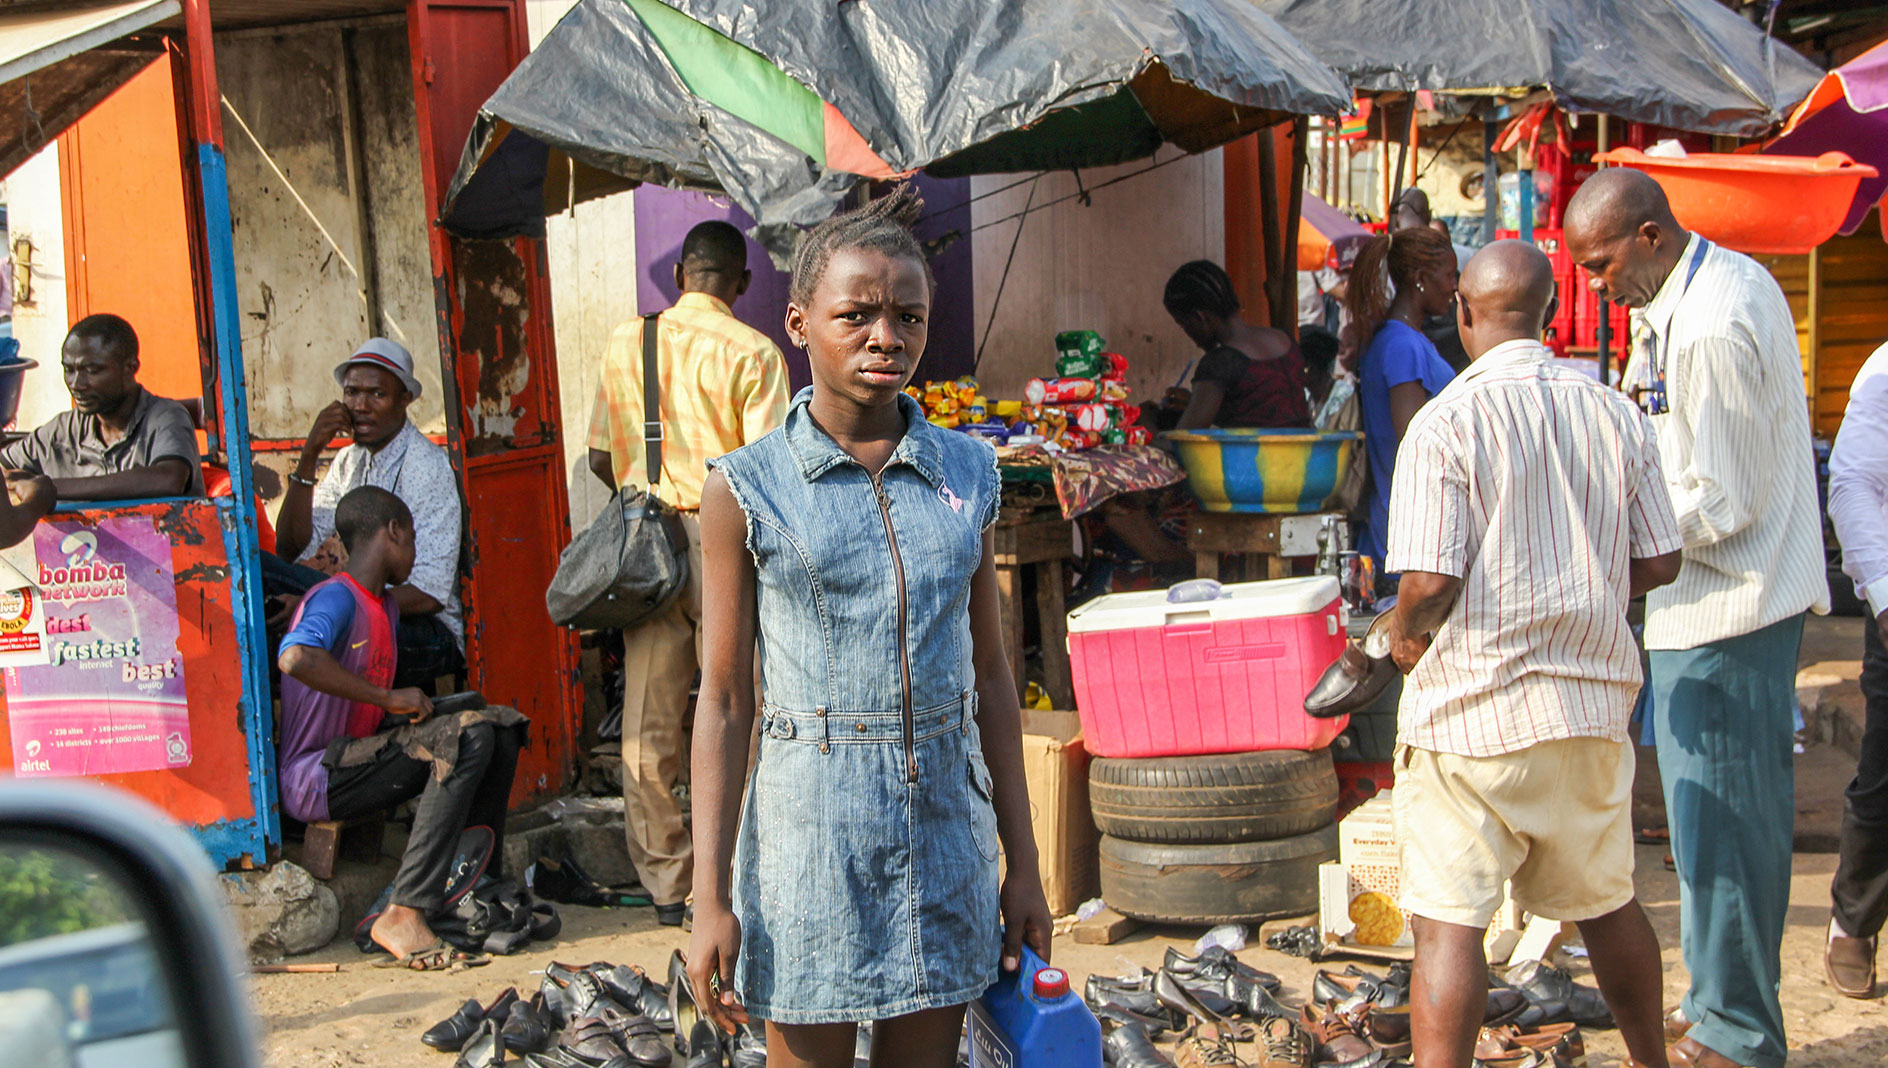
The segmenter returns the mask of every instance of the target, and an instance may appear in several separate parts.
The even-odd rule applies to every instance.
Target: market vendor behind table
[[[79,321],[66,336],[61,355],[64,380],[75,404],[0,452],[0,467],[50,477],[59,500],[112,500],[203,495],[203,482],[193,420],[180,402],[153,395],[135,380],[140,366],[138,337],[129,323],[114,314],[94,314]]]

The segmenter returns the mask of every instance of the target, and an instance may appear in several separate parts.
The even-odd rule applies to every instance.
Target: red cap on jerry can
[[[1049,1000],[1060,998],[1070,993],[1070,984],[1066,973],[1060,969],[1046,966],[1035,973],[1033,985],[1035,994],[1038,998]]]

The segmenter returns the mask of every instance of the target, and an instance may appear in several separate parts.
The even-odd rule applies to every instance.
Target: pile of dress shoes
[[[458,1011],[425,1031],[420,1040],[432,1049],[459,1054],[453,1068],[491,1068],[510,1064],[532,1068],[670,1068],[671,1050],[682,1055],[685,1068],[765,1068],[765,1033],[759,1024],[744,1026],[730,1037],[700,1014],[678,950],[671,958],[667,983],[657,982],[638,967],[600,962],[579,967],[555,962],[547,966],[538,991],[526,999],[509,987],[487,1005],[469,999]]]
[[[1191,958],[1170,947],[1160,970],[1119,977],[1090,976],[1084,998],[1103,1024],[1105,1061],[1116,1068],[1237,1068],[1397,1068],[1410,1056],[1409,965],[1400,962],[1381,975],[1351,965],[1344,972],[1318,971],[1308,1003],[1294,1009],[1279,1000],[1279,978],[1241,962],[1230,951],[1214,946]],[[1491,976],[1486,1008],[1475,1051],[1476,1068],[1583,1068],[1586,1059],[1581,1027],[1610,1028],[1613,1022],[1597,990],[1574,983],[1566,971],[1532,960]],[[1156,1044],[1163,1036],[1175,1039],[1171,1058]]]

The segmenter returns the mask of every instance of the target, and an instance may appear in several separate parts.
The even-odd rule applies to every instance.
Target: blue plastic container
[[[1072,992],[1066,971],[1048,966],[1025,945],[1018,972],[1003,975],[969,1008],[970,1068],[1100,1068],[1103,1062],[1100,1023],[1078,994]]]

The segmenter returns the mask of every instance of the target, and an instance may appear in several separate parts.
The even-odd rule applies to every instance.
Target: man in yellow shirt
[[[698,511],[707,461],[755,441],[783,423],[789,398],[783,354],[765,335],[735,319],[730,308],[749,285],[745,238],[728,222],[712,221],[696,225],[685,238],[674,274],[681,298],[656,319],[662,454],[660,473],[650,475],[644,451],[643,318],[630,319],[614,330],[602,369],[589,438],[591,471],[613,488],[648,484],[655,495],[680,510],[689,540],[690,574],[685,592],[672,606],[624,634],[625,685],[622,746],[628,853],[664,924],[680,925],[692,876],[691,842],[673,791],[684,762],[682,723],[689,694],[699,667],[701,598]]]

